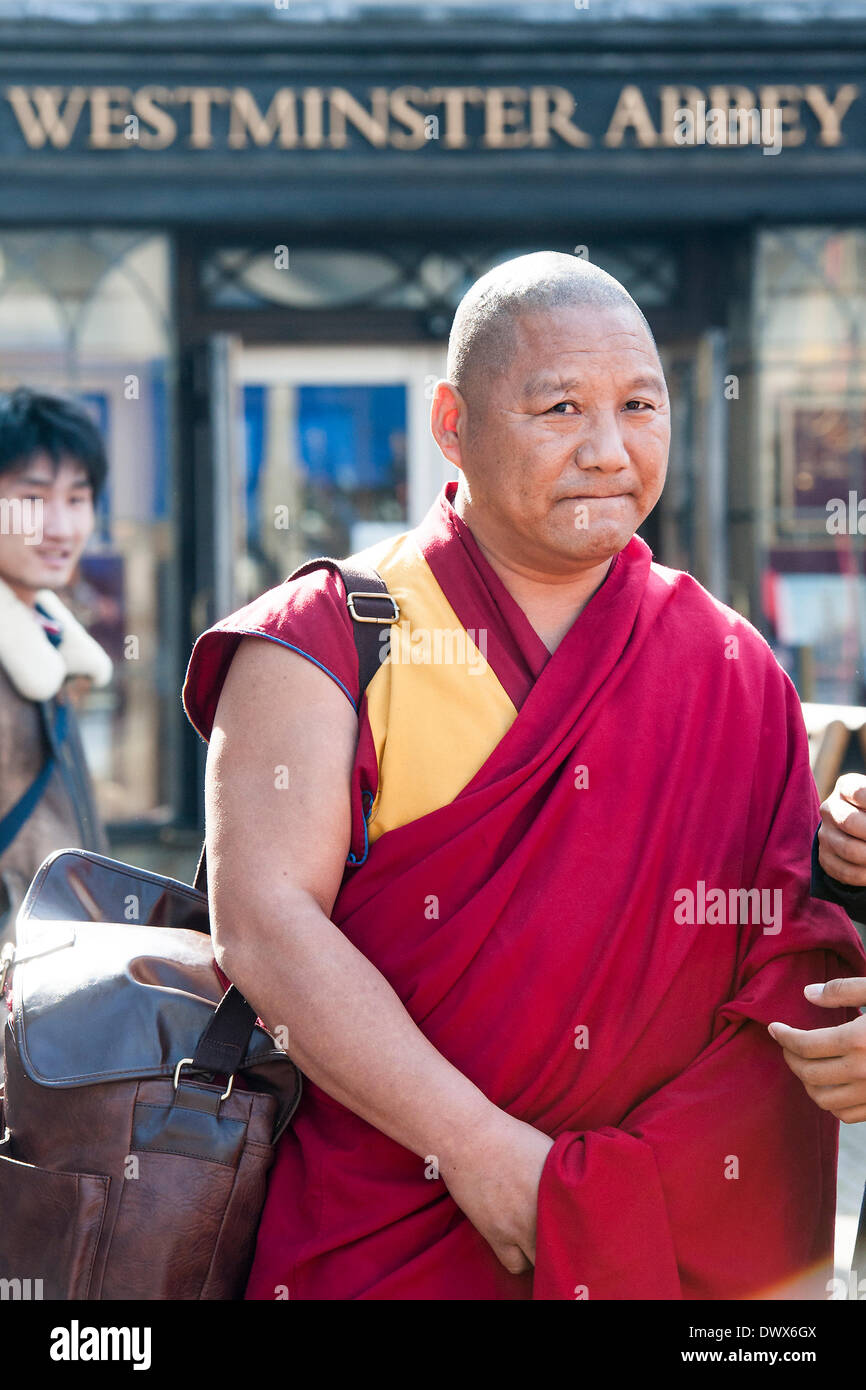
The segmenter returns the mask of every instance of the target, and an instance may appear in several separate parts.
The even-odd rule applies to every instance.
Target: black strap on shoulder
[[[339,573],[345,586],[347,607],[353,622],[353,630],[359,665],[359,702],[390,648],[389,642],[381,639],[382,628],[399,620],[399,607],[384,582],[375,570],[350,561],[342,561],[327,557],[319,557],[306,562],[291,574],[287,582],[324,565]],[[200,1037],[195,1052],[193,1068],[209,1072],[232,1073],[241,1065],[258,1015],[234,986],[230,986]],[[207,894],[206,845],[203,843],[192,886]]]
[[[324,565],[339,573],[346,591],[347,608],[353,620],[353,630],[359,665],[359,701],[382,662],[387,658],[391,642],[381,640],[382,625],[390,625],[399,620],[399,607],[382,579],[374,569],[362,566],[351,560],[338,560],[331,557],[318,557],[306,562],[295,570],[285,582],[289,582]],[[192,884],[199,891],[207,893],[206,854],[203,843]]]
[[[352,560],[337,560],[330,557],[318,557],[307,562],[294,571],[287,582],[323,566],[328,567],[341,575],[346,591],[347,608],[353,621],[353,631],[359,664],[359,700],[390,650],[390,641],[382,641],[382,629],[399,620],[399,607],[376,570],[358,564]]]
[[[61,756],[61,751],[68,734],[69,709],[64,701],[43,701],[37,703],[49,751],[45,761],[33,780],[9,810],[0,819],[0,854],[5,852],[34,811],[45,791]],[[73,809],[78,810],[74,795],[72,801]]]

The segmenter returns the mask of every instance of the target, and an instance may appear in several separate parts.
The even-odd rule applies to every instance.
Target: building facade
[[[180,713],[179,691],[193,636],[316,553],[345,553],[419,520],[450,470],[428,435],[429,395],[443,369],[450,318],[464,290],[486,268],[523,251],[555,248],[600,264],[625,283],[653,325],[671,391],[673,438],[668,488],[642,531],[662,562],[689,570],[763,630],[808,701],[865,704],[866,584],[864,573],[866,422],[866,13],[851,3],[742,4],[569,2],[364,4],[275,0],[274,6],[89,6],[80,22],[69,11],[0,19],[0,388],[23,382],[74,391],[89,403],[107,435],[112,472],[97,531],[70,599],[118,663],[115,684],[90,698],[83,731],[116,844],[138,835],[168,843],[201,818],[202,749]]]

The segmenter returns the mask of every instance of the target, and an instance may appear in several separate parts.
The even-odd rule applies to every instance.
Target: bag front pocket
[[[35,1299],[80,1300],[89,1298],[92,1272],[108,1196],[110,1180],[107,1176],[46,1170],[4,1155],[0,1144],[0,1296],[4,1299]]]
[[[211,1266],[215,1246],[236,1181],[235,1168],[174,1153],[142,1152],[129,1155],[136,1161],[135,1176],[124,1180],[117,1218],[113,1227],[101,1292],[102,1300],[199,1300]],[[255,1224],[248,1233],[251,1241],[255,1238]]]

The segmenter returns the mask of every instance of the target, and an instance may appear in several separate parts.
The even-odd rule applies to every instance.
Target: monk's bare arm
[[[218,962],[272,1030],[286,1028],[289,1052],[302,1071],[337,1100],[422,1159],[434,1154],[450,1192],[509,1269],[520,1270],[534,1255],[535,1197],[550,1139],[496,1107],[426,1040],[385,978],[329,919],[350,844],[350,779],[357,738],[357,718],[345,696],[327,675],[298,655],[266,640],[250,637],[240,643],[221,691],[208,752],[206,779],[207,850],[214,946]]]

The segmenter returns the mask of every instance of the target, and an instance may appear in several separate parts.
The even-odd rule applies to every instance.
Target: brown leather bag
[[[301,1075],[257,1020],[255,1012],[233,986],[223,993],[210,942],[204,850],[193,887],[88,851],[64,849],[41,864],[19,913],[11,979],[12,1008],[3,1025],[5,1084],[0,1097],[0,1277],[11,1296],[53,1299],[234,1299],[243,1297],[275,1146],[301,1099]],[[378,625],[397,621],[398,607],[375,572],[328,559],[309,562],[300,572],[325,563],[343,573],[359,658],[360,687],[363,692],[382,659]],[[0,1002],[11,962],[0,967]]]
[[[274,1147],[301,1098],[301,1073],[252,1017],[253,1012],[236,990],[223,993],[207,927],[207,896],[184,885],[86,851],[61,850],[42,863],[19,914],[12,992],[14,1007],[5,1022],[5,1135],[0,1146],[0,1276],[45,1299],[230,1299],[243,1297]],[[133,905],[139,920],[120,924]]]

